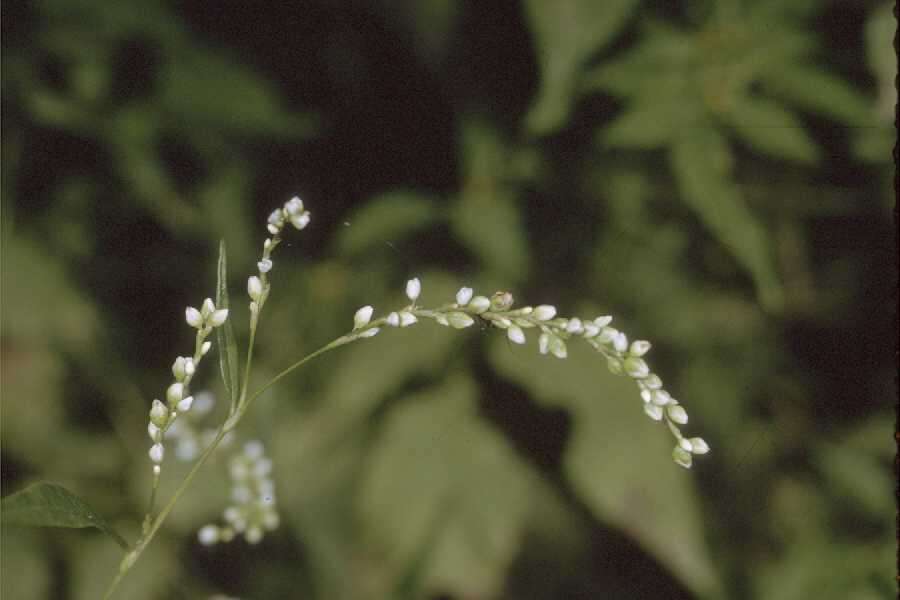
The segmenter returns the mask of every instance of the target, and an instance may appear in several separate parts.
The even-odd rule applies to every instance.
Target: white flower
[[[396,327],[400,326],[400,318],[397,312],[391,312],[386,318],[386,324],[390,326]]]
[[[203,324],[203,318],[200,312],[196,308],[188,306],[185,311],[186,318],[186,322],[192,327],[199,329]]]
[[[156,442],[150,449],[148,453],[150,458],[153,462],[158,464],[161,463],[164,457],[164,448],[162,444]]]
[[[593,322],[588,321],[583,323],[584,333],[584,337],[591,338],[599,334],[600,328],[596,326]]]
[[[622,332],[618,332],[613,340],[613,345],[617,352],[623,353],[627,350],[628,346],[627,336]]]
[[[653,390],[662,388],[662,382],[658,375],[652,373],[642,381],[642,384],[648,388]]]
[[[375,336],[379,333],[380,329],[376,327],[374,328],[368,329],[359,333],[359,337],[363,338],[367,338]]]
[[[660,389],[652,392],[652,402],[659,406],[666,406],[672,402],[672,398],[668,392],[664,390]]]
[[[284,222],[284,217],[282,209],[276,209],[268,216],[268,224],[272,225],[279,229],[283,226]]]
[[[606,327],[610,323],[612,322],[612,316],[599,316],[594,319],[594,323],[597,327],[602,328]]]
[[[575,317],[575,318],[570,319],[566,325],[566,331],[573,334],[580,334],[583,330],[582,322],[579,318]]]
[[[199,543],[205,546],[210,546],[218,542],[220,538],[219,528],[214,525],[206,525],[199,530],[197,535]]]
[[[468,287],[463,287],[456,293],[456,301],[459,306],[466,306],[473,297],[473,289]]]
[[[540,321],[546,321],[552,319],[556,316],[557,311],[555,307],[551,305],[540,305],[535,308],[533,314],[534,318]]]
[[[640,395],[642,399],[645,403],[650,402],[653,396],[651,391],[647,389],[642,389],[640,393]]]
[[[474,322],[473,318],[468,314],[461,312],[453,312],[447,315],[447,320],[449,325],[457,329],[462,329],[471,326]]]
[[[285,212],[289,215],[293,216],[302,213],[304,210],[304,206],[302,200],[297,196],[293,196],[289,201],[285,203],[284,208]]]
[[[416,316],[410,312],[406,311],[401,311],[399,314],[401,327],[407,327],[416,323],[418,320]]]
[[[149,415],[151,421],[159,427],[164,427],[168,419],[169,411],[165,404],[154,398]]]
[[[209,341],[205,341],[201,346],[201,355],[206,355],[210,349],[211,347],[211,342]]]
[[[301,230],[305,228],[309,223],[311,219],[309,212],[304,212],[304,213],[292,216],[290,220],[292,224],[297,230]]]
[[[148,423],[148,434],[151,439],[155,442],[159,442],[161,435],[161,429],[152,422]]]
[[[180,400],[177,404],[177,409],[182,412],[186,412],[190,409],[193,402],[193,396],[188,396]]]
[[[419,278],[413,278],[407,282],[406,287],[406,294],[409,299],[414,302],[419,297],[421,290],[421,284]]]
[[[567,350],[565,342],[558,337],[554,336],[549,340],[549,350],[552,354],[558,358],[563,359],[567,358]]]
[[[694,454],[704,454],[708,453],[710,449],[708,445],[704,439],[699,437],[694,437],[689,439],[692,446],[691,452]]]
[[[373,307],[369,305],[366,305],[357,310],[354,316],[354,325],[353,329],[355,330],[365,326],[369,323],[373,314]]]
[[[177,381],[183,381],[186,375],[185,368],[185,358],[181,356],[177,357],[172,366],[172,371],[173,375]]]
[[[640,379],[646,377],[650,373],[649,368],[645,361],[640,358],[630,356],[624,360],[624,370],[631,378]]]
[[[271,270],[273,266],[273,262],[269,259],[263,259],[258,261],[257,265],[260,273],[267,273]]]
[[[190,377],[194,375],[196,368],[193,358],[189,357],[185,357],[184,370],[186,376]]]
[[[678,445],[683,449],[688,452],[693,452],[693,447],[692,443],[689,439],[685,438],[680,438],[678,441]]]
[[[658,421],[662,419],[663,415],[663,410],[661,407],[651,403],[644,403],[644,412],[652,419]]]
[[[514,343],[519,344],[523,344],[526,342],[526,338],[524,332],[518,325],[512,325],[507,328],[507,335],[508,339]]]
[[[490,301],[487,297],[483,296],[476,296],[470,301],[469,306],[476,314],[480,314],[486,312],[490,307]]]
[[[183,396],[183,390],[184,388],[182,383],[177,382],[170,385],[167,390],[166,394],[166,398],[169,405],[173,406],[179,402]]]
[[[549,347],[549,335],[545,332],[540,335],[538,342],[540,354],[544,355],[548,353]]]
[[[643,340],[637,340],[631,343],[629,350],[629,354],[636,357],[640,357],[647,353],[650,350],[651,346],[650,342]]]
[[[227,319],[229,313],[229,309],[220,309],[214,311],[211,315],[209,319],[210,323],[212,327],[218,327],[225,323]]]
[[[207,318],[215,312],[216,308],[211,298],[206,298],[203,303],[201,307],[201,313],[205,319]]]
[[[263,291],[262,283],[258,276],[252,276],[248,278],[247,288],[248,294],[253,301],[259,301]]]
[[[684,408],[677,404],[670,404],[667,408],[667,413],[670,419],[674,422],[678,424],[685,425],[688,421],[688,416]]]

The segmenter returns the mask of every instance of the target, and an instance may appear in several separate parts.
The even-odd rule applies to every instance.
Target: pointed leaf
[[[634,149],[654,149],[668,145],[679,133],[686,124],[692,122],[697,112],[696,107],[691,102],[671,103],[663,102],[658,100],[650,102],[637,102],[630,105],[607,127],[601,133],[602,143],[615,148]]]
[[[216,328],[220,367],[223,383],[230,397],[232,409],[236,406],[240,391],[239,384],[239,358],[236,341],[232,325],[232,315],[229,313],[229,317],[222,326]],[[219,255],[217,273],[216,308],[229,308],[229,301],[227,287],[227,262],[225,241],[221,239],[219,249]]]
[[[9,525],[78,528],[95,527],[108,535],[125,550],[129,549],[128,544],[114,529],[108,522],[96,513],[81,499],[60,485],[48,482],[38,482],[2,499],[2,524]]]
[[[722,244],[727,247],[737,260],[753,277],[761,302],[771,310],[779,310],[782,303],[782,288],[777,276],[769,238],[766,231],[753,213],[749,211],[730,175],[732,156],[726,141],[713,127],[696,127],[678,140],[671,150],[669,159],[683,200],[701,219]]]
[[[763,83],[770,92],[787,101],[812,112],[836,119],[848,125],[858,126],[871,124],[874,116],[870,101],[844,80],[814,65],[796,64],[780,64],[778,69],[771,69],[764,74]]]
[[[799,120],[777,102],[762,98],[745,97],[736,100],[734,106],[724,116],[742,141],[762,153],[778,158],[783,158],[804,163],[814,163],[819,157],[819,149],[809,137]]]

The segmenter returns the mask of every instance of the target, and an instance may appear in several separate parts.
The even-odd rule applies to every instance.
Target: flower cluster
[[[643,357],[651,347],[649,342],[642,340],[629,341],[626,334],[611,326],[612,317],[605,315],[592,318],[558,317],[556,308],[551,305],[526,306],[513,309],[514,299],[512,293],[500,291],[490,296],[475,295],[472,288],[464,287],[457,292],[455,301],[436,309],[423,309],[415,306],[421,291],[421,283],[417,277],[407,282],[406,293],[411,303],[401,310],[390,312],[387,316],[373,321],[373,306],[364,306],[355,313],[353,331],[347,339],[357,339],[376,335],[382,326],[405,327],[415,324],[422,318],[434,320],[439,325],[462,329],[473,325],[477,319],[504,331],[511,343],[526,344],[528,330],[538,331],[538,349],[541,354],[550,354],[561,359],[567,358],[568,344],[573,338],[580,338],[606,359],[607,367],[611,373],[626,376],[634,380],[639,390],[645,413],[654,421],[664,421],[677,441],[672,456],[676,463],[688,469],[692,463],[692,456],[707,453],[710,446],[700,437],[685,438],[678,426],[688,423],[688,416],[683,406],[666,391],[659,376],[652,372]]]
[[[281,241],[281,232],[288,221],[298,230],[304,229],[310,222],[310,214],[299,197],[294,197],[280,208],[273,211],[268,218],[267,228],[272,237],[265,239],[263,246],[263,255],[257,263],[259,274],[248,277],[247,290],[251,300],[250,306],[251,318],[255,321],[270,291],[270,286],[267,275],[273,267],[271,256],[273,251]]]
[[[167,388],[164,402],[154,398],[149,414],[148,434],[153,443],[149,451],[150,458],[154,464],[154,474],[158,475],[165,451],[163,440],[165,434],[175,422],[179,414],[190,410],[195,400],[189,393],[189,386],[197,367],[211,347],[211,342],[206,340],[214,328],[224,324],[228,316],[228,309],[217,309],[212,300],[208,297],[202,304],[199,310],[193,307],[186,307],[185,316],[188,325],[197,329],[194,356],[178,356],[172,366],[172,371],[175,381]]]
[[[224,510],[223,517],[227,525],[221,526],[212,524],[202,527],[198,532],[198,539],[201,544],[209,546],[219,542],[229,542],[237,535],[242,535],[248,543],[255,544],[261,541],[265,532],[276,529],[280,521],[276,506],[273,481],[269,477],[272,467],[272,461],[266,457],[262,443],[254,440],[246,443],[242,452],[235,455],[230,461],[229,470],[232,486],[231,495],[233,503]]]

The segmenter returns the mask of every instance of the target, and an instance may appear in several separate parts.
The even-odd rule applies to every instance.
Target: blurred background
[[[424,305],[444,304],[462,284],[486,294],[508,288],[521,304],[554,303],[563,315],[612,314],[629,337],[653,342],[649,362],[692,415],[686,433],[703,436],[713,449],[688,471],[672,463],[670,433],[644,416],[635,386],[608,374],[598,355],[573,347],[566,362],[539,356],[533,338],[524,348],[491,331],[450,331],[427,323],[339,350],[280,383],[257,404],[239,433],[263,441],[272,459],[282,525],[259,544],[198,545],[195,533],[228,505],[227,449],[199,477],[119,591],[119,598],[412,598],[445,599],[601,598],[870,599],[895,597],[894,407],[896,402],[897,277],[893,166],[896,65],[892,3],[872,0],[495,1],[439,0],[302,1],[278,3],[37,0],[4,2],[2,25],[2,483],[4,496],[40,478],[64,484],[135,540],[150,484],[146,411],[169,383],[171,361],[194,343],[182,311],[214,293],[216,243],[227,240],[237,337],[246,343],[245,281],[260,254],[266,214],[297,193],[312,211],[312,225],[278,248],[250,388],[348,329],[354,309],[372,303],[380,313],[404,305],[403,282],[419,275]],[[95,599],[116,570],[120,549],[95,530],[2,529],[2,595],[7,598]],[[195,388],[223,395],[214,360],[198,373]],[[169,456],[163,497],[186,470]]]

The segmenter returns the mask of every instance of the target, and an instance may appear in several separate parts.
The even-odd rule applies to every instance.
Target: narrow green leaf
[[[2,499],[2,521],[4,525],[77,528],[94,527],[106,533],[124,549],[128,549],[129,545],[114,529],[108,522],[96,513],[81,499],[62,486],[48,482],[37,482],[20,491],[10,495]]]
[[[653,149],[668,145],[676,137],[685,125],[695,120],[699,107],[685,99],[680,104],[657,101],[632,103],[608,126],[601,133],[601,142],[611,147],[629,149]]]
[[[809,137],[799,120],[777,102],[762,98],[745,97],[736,99],[732,109],[723,115],[740,139],[751,147],[762,153],[778,158],[783,158],[804,163],[814,163],[819,157],[819,149]]]
[[[772,245],[766,231],[756,217],[749,211],[731,177],[731,151],[722,135],[711,127],[698,127],[692,129],[672,146],[669,158],[682,198],[696,213],[723,245],[727,247],[738,261],[753,277],[761,302],[770,310],[779,311],[783,300],[781,284],[778,279],[771,249]]]
[[[874,115],[871,102],[844,80],[814,65],[787,63],[766,72],[763,77],[763,82],[767,90],[788,102],[815,113],[829,117],[848,125],[865,125],[873,123]]]
[[[236,406],[240,391],[239,384],[239,356],[231,318],[228,318],[224,324],[216,329],[220,367],[223,383],[230,397],[232,408]],[[219,255],[217,272],[216,303],[216,308],[229,308],[229,301],[227,287],[227,263],[225,242],[221,239],[219,249]]]
[[[581,70],[589,57],[610,42],[627,21],[637,4],[637,0],[608,0],[601,2],[594,0],[564,0],[553,2],[542,0],[529,0],[525,2],[526,16],[535,42],[541,74],[541,86],[538,96],[527,117],[528,127],[531,132],[540,135],[551,133],[563,124],[575,100]]]

